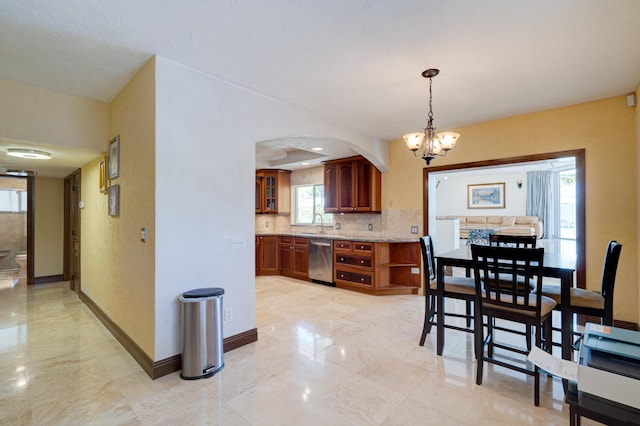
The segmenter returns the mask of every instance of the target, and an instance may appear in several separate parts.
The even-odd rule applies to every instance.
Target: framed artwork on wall
[[[114,179],[119,177],[120,173],[120,139],[118,135],[112,139],[109,144],[109,179]]]
[[[106,172],[107,164],[107,158],[102,158],[99,163],[99,189],[101,193],[107,193],[107,170]]]
[[[501,183],[477,184],[468,185],[468,209],[474,209],[499,208],[505,208],[505,182]]]
[[[119,189],[120,185],[113,185],[108,188],[108,212],[109,216],[119,216]]]

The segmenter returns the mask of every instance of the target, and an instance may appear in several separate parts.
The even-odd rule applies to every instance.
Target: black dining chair
[[[529,350],[505,341],[497,341],[495,337],[495,323],[496,319],[532,327],[535,331],[535,345],[551,353],[551,315],[556,303],[553,299],[543,296],[539,290],[542,286],[544,248],[519,248],[471,245],[477,301],[475,312],[475,350],[477,362],[476,383],[481,386],[483,378],[484,362],[488,362],[526,374],[534,377],[534,404],[539,405],[540,376],[538,367],[534,365],[533,370],[527,367],[526,356]],[[495,356],[495,348],[523,355],[521,360],[512,356],[506,357],[501,354]],[[520,283],[520,277],[525,277],[534,282],[534,288]],[[510,331],[508,327],[502,327],[501,330]],[[543,340],[543,325],[546,333]],[[486,324],[483,324],[483,317],[486,317]],[[486,325],[487,335],[483,335]]]
[[[429,335],[432,325],[440,326],[451,329],[473,333],[475,329],[470,326],[473,319],[472,304],[476,297],[475,288],[475,282],[473,278],[466,277],[444,276],[444,290],[443,297],[461,300],[465,301],[466,314],[451,312],[443,312],[446,317],[464,318],[466,321],[466,328],[452,324],[438,324],[435,320],[438,302],[435,258],[432,238],[429,236],[424,236],[420,238],[424,268],[424,276],[423,291],[425,299],[425,313],[422,333],[419,344],[423,347],[428,333]]]
[[[533,235],[532,236],[526,235],[513,235],[491,234],[489,237],[490,246],[522,248],[536,248],[537,242],[537,236]],[[526,331],[522,334],[526,336],[527,349],[531,351],[532,330],[530,326],[526,326]],[[503,277],[506,282],[508,277]],[[534,284],[530,283],[528,284],[531,286]]]
[[[613,326],[613,297],[617,268],[621,252],[622,246],[623,245],[614,240],[608,243],[605,254],[602,272],[601,287],[600,291],[596,291],[578,288],[571,288],[570,295],[570,309],[572,317],[577,314],[599,317],[602,325]],[[557,303],[556,309],[561,310],[561,286],[548,284],[542,286],[542,294],[547,297],[553,298]]]
[[[535,235],[531,236],[519,235],[513,235],[491,234],[489,237],[489,241],[491,246],[500,246],[522,248],[535,248],[537,243],[537,238]]]

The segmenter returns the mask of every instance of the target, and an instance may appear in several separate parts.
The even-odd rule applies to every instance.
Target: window
[[[21,213],[27,211],[27,191],[23,190],[0,189],[0,211],[3,212]]]
[[[320,218],[316,215],[322,215],[322,224],[333,224],[333,214],[325,214],[324,209],[324,185],[302,185],[294,187],[293,196],[293,219],[292,224],[297,225],[302,225],[321,224]]]

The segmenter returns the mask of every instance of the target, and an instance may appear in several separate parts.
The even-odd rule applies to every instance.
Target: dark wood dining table
[[[549,250],[545,249],[543,263],[543,273],[545,277],[559,278],[561,288],[561,337],[562,359],[572,359],[572,346],[573,324],[571,312],[569,308],[570,292],[574,282],[574,274],[576,267],[576,255],[563,253],[558,250]],[[437,328],[437,354],[442,355],[444,344],[444,294],[444,279],[446,267],[459,267],[468,270],[473,269],[473,263],[470,246],[464,246],[458,249],[436,255],[437,265]]]

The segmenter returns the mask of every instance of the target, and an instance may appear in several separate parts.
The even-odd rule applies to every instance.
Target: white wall
[[[449,177],[445,180],[444,175],[440,175],[435,179],[430,179],[439,183],[436,192],[436,216],[455,215],[465,216],[469,215],[514,216],[521,216],[526,214],[526,202],[527,184],[526,173],[511,173],[489,174],[483,175],[463,174]],[[474,184],[505,183],[505,209],[468,209],[467,198],[467,185]],[[518,188],[517,183],[518,179],[522,181],[522,188]]]
[[[350,141],[362,147],[362,152],[377,153],[380,164],[388,160],[388,144],[349,127],[233,85],[160,57],[156,61],[156,288],[155,360],[164,359],[180,352],[180,308],[177,297],[184,291],[201,287],[221,287],[225,289],[224,306],[233,309],[233,320],[224,324],[224,337],[231,336],[255,328],[254,234],[255,230],[255,142],[262,140],[290,135],[321,135]],[[247,248],[231,249],[231,240],[243,241]]]

